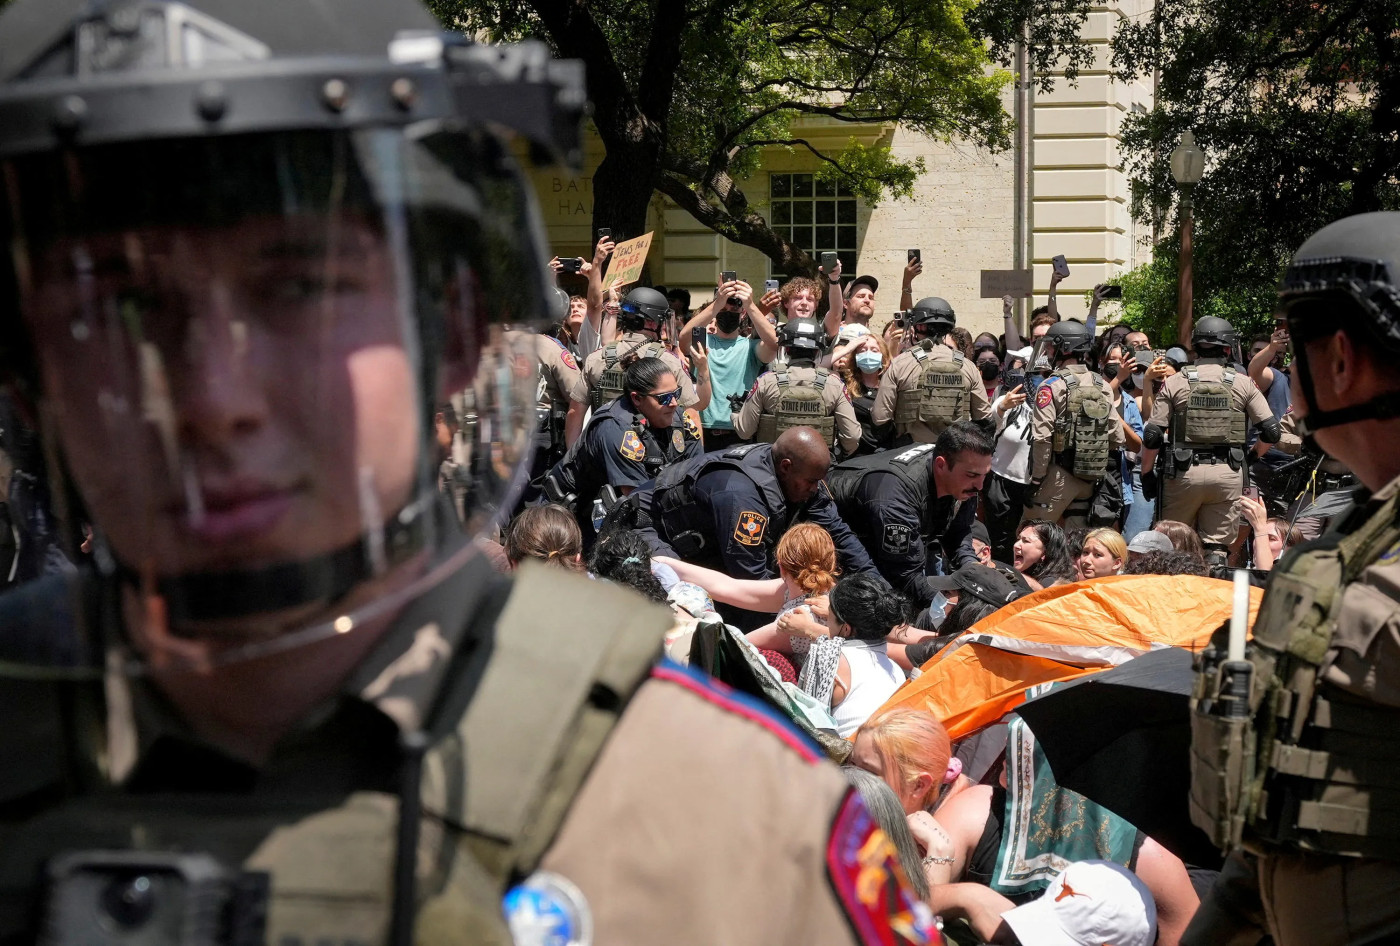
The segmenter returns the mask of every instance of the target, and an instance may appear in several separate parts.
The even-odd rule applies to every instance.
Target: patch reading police
[[[583,894],[571,881],[555,873],[541,871],[533,874],[522,883],[508,891],[503,899],[503,911],[515,946],[591,946],[593,939],[593,925],[591,911]]]
[[[638,434],[633,430],[626,430],[619,447],[619,452],[629,460],[639,461],[645,457],[645,448]]]
[[[1038,408],[1044,408],[1051,405],[1053,397],[1053,392],[1049,384],[1041,386],[1037,395],[1036,404]]]
[[[761,544],[766,527],[767,518],[759,513],[751,511],[742,511],[739,516],[734,533],[734,539],[742,545],[753,547]]]
[[[891,523],[886,525],[883,532],[882,545],[883,550],[888,554],[899,555],[905,554],[911,546],[913,531],[909,524]]]

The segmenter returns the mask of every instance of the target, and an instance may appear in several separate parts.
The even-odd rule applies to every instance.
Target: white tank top
[[[850,672],[850,683],[845,698],[831,710],[839,736],[846,737],[851,735],[907,680],[904,671],[887,655],[885,642],[860,642],[846,641],[841,648],[841,655],[846,659]]]

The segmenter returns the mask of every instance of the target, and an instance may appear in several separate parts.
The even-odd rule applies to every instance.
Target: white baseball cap
[[[846,344],[857,340],[864,336],[872,334],[867,327],[858,323],[848,323],[841,326],[837,334],[835,345],[837,346]]]
[[[1141,880],[1123,866],[1108,861],[1092,860],[1073,863],[1056,878],[1039,899],[1006,912],[1001,916],[1024,946],[1151,946],[1156,939],[1156,912],[1153,897]]]

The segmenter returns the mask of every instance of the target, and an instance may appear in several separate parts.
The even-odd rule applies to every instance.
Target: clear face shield
[[[27,337],[33,350],[23,367],[51,466],[75,503],[59,511],[71,530],[92,525],[97,569],[120,584],[128,639],[148,663],[164,645],[196,667],[249,659],[353,630],[378,613],[390,613],[451,571],[443,560],[458,522],[438,512],[439,481],[449,470],[468,533],[486,533],[522,483],[535,425],[536,366],[531,331],[548,313],[546,278],[527,192],[495,138],[426,128],[276,133],[121,144],[1,161],[0,229],[7,231],[17,296],[10,337]],[[438,445],[433,416],[452,403],[461,429],[451,457]]]

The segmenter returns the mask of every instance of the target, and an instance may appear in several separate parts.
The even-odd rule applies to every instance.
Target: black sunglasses
[[[671,406],[677,402],[682,391],[678,388],[669,392],[653,393],[646,395],[653,398],[662,406]]]

